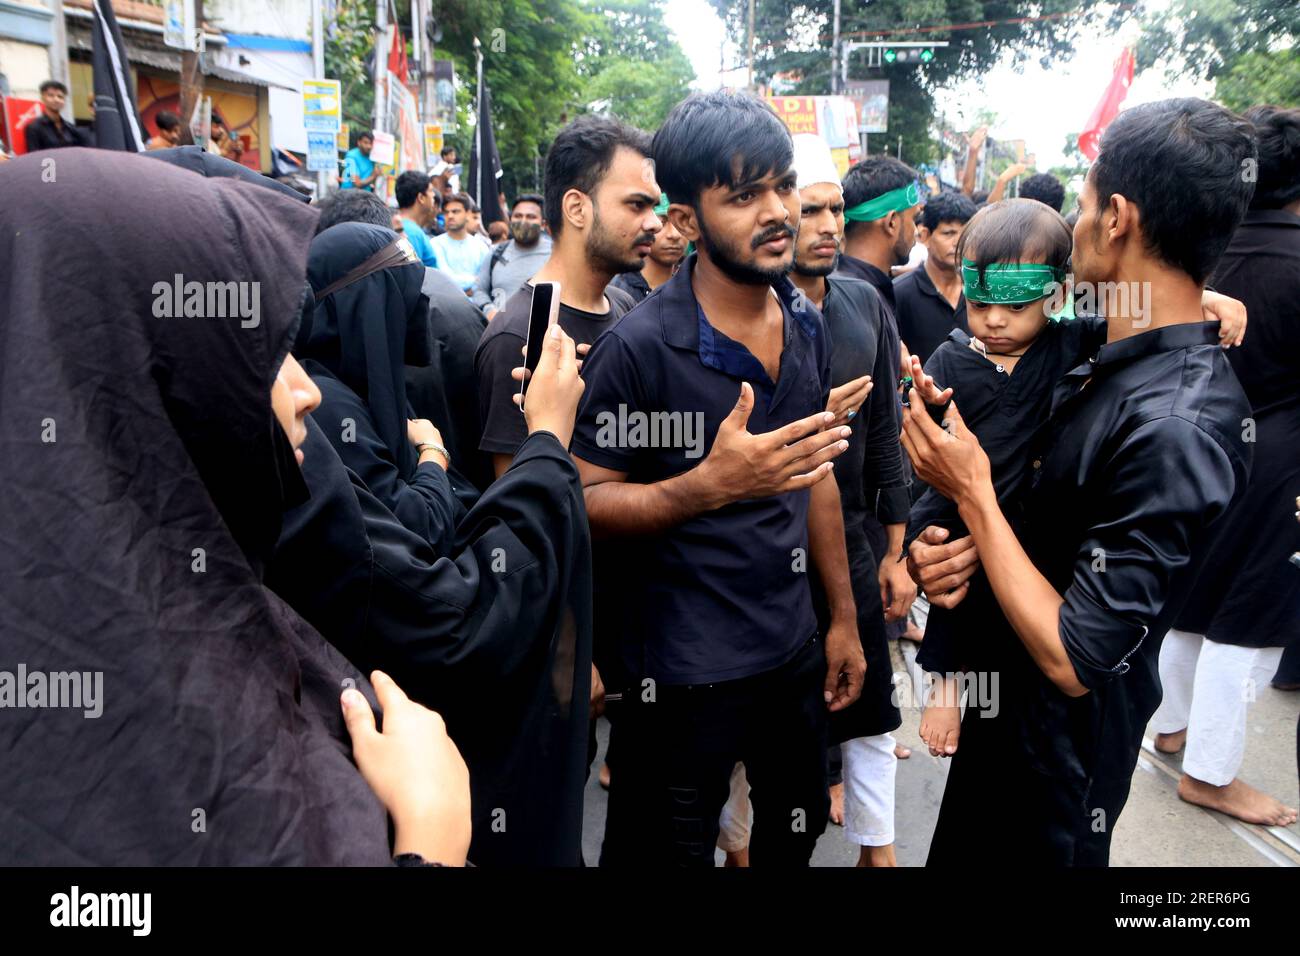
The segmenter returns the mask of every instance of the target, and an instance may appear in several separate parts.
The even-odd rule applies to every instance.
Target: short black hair
[[[444,207],[454,203],[460,203],[467,213],[472,209],[472,201],[468,194],[464,192],[453,192],[450,196],[446,196],[444,200]]]
[[[361,130],[356,133],[353,142],[354,146],[359,144],[364,139],[369,139],[373,142],[375,140],[372,132],[368,130]]]
[[[43,94],[49,89],[58,89],[66,95],[68,91],[67,86],[59,80],[53,79],[47,79],[40,84],[39,89],[39,93]]]
[[[359,222],[391,228],[393,211],[383,200],[367,190],[351,188],[339,190],[313,203],[321,214],[315,231],[317,235],[326,229],[343,222]]]
[[[155,117],[155,124],[160,131],[168,131],[177,128],[181,125],[180,117],[174,112],[164,110],[157,113]]]
[[[844,174],[843,182],[844,208],[849,209],[894,190],[905,187],[917,181],[919,177],[916,170],[890,156],[872,156],[854,165]],[[845,234],[871,224],[849,220],[845,224]]]
[[[1099,154],[1090,171],[1099,207],[1105,207],[1113,195],[1121,195],[1138,207],[1145,247],[1162,261],[1187,273],[1198,284],[1207,279],[1245,214],[1255,188],[1244,172],[1257,157],[1253,123],[1216,104],[1195,98],[1177,98],[1135,106],[1120,113],[1102,137]]]
[[[974,203],[964,194],[952,191],[945,191],[930,197],[926,202],[921,215],[921,225],[932,231],[945,222],[967,223],[977,211]]]
[[[1065,197],[1065,187],[1056,176],[1049,173],[1039,173],[1025,179],[1020,185],[1019,192],[1020,198],[1031,199],[1041,202],[1058,212],[1062,210]]]
[[[527,202],[536,204],[540,210],[544,213],[546,208],[544,197],[536,193],[523,193],[516,197],[510,207],[512,213],[519,204]]]
[[[440,156],[444,158],[451,153],[457,152],[455,145],[447,144],[440,150]]]
[[[986,205],[990,194],[990,190],[976,190],[970,195],[977,208],[981,208]]]
[[[1258,174],[1251,209],[1280,209],[1300,199],[1300,109],[1289,109],[1268,105],[1252,107],[1244,115],[1255,127],[1258,152]]]
[[[973,260],[983,283],[986,268],[993,263],[1043,263],[1063,269],[1068,267],[1072,250],[1072,232],[1059,212],[1035,200],[1018,198],[1003,200],[986,206],[978,211],[966,225],[956,248],[958,260],[968,259]]]
[[[394,192],[399,208],[409,208],[415,205],[420,195],[427,191],[430,183],[430,178],[426,173],[415,171],[407,171],[400,174],[396,180]]]
[[[577,118],[560,131],[553,142],[545,159],[543,209],[552,235],[558,235],[563,225],[562,198],[571,188],[591,196],[612,164],[616,151],[620,148],[628,148],[644,156],[650,156],[650,142],[648,134],[611,117],[587,115]]]
[[[672,202],[696,206],[702,190],[718,186],[730,188],[789,170],[794,160],[791,134],[768,103],[746,92],[717,91],[690,95],[675,106],[654,136],[651,148],[657,182]]]

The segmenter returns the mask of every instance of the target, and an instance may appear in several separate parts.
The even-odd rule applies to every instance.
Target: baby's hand
[[[923,401],[928,405],[943,406],[951,399],[953,392],[952,387],[940,389],[933,377],[924,372],[921,360],[918,355],[909,355],[910,374],[913,381],[913,385],[918,391]]]

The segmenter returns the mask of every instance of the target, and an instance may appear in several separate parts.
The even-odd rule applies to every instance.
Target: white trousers
[[[845,834],[852,843],[863,846],[885,846],[894,843],[895,791],[897,760],[895,753],[896,742],[890,733],[873,736],[851,739],[841,744],[843,776],[845,786],[844,821]]]
[[[1236,777],[1244,757],[1248,709],[1277,668],[1284,648],[1249,648],[1213,642],[1200,635],[1171,629],[1164,639],[1159,658],[1159,670],[1164,699],[1150,723],[1154,732],[1164,734],[1188,730],[1182,767],[1185,774],[1214,786],[1226,786]]]

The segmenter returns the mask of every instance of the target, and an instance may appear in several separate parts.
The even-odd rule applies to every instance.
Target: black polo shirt
[[[954,308],[938,290],[923,264],[896,279],[893,284],[895,297],[895,313],[899,334],[911,354],[918,355],[924,364],[954,328],[969,332],[964,295],[960,295]]]
[[[585,389],[572,442],[572,454],[591,463],[626,473],[630,482],[653,484],[695,467],[708,453],[720,424],[734,409],[743,380],[752,384],[756,401],[747,428],[753,434],[765,433],[825,409],[830,389],[830,345],[822,317],[785,277],[773,286],[784,310],[785,338],[777,381],[771,381],[761,363],[743,346],[713,328],[694,295],[691,280],[696,259],[693,254],[671,279],[598,339],[583,365]],[[737,679],[771,670],[788,661],[817,630],[808,577],[814,572],[808,551],[809,490],[734,503],[697,516],[659,535],[622,540],[618,558],[602,557],[602,563],[616,562],[621,584],[619,638],[623,661],[634,677],[647,676],[668,685],[697,684]],[[692,446],[672,440],[669,415],[692,422]],[[688,438],[684,423],[676,435]]]
[[[648,283],[640,271],[617,274],[609,284],[628,293],[635,301],[639,302],[648,296],[652,290]]]
[[[65,122],[57,125],[46,115],[42,114],[24,128],[27,153],[49,149],[89,145],[88,139],[75,127]]]
[[[894,284],[889,275],[867,261],[841,253],[836,266],[835,274],[865,281],[874,287],[886,305],[890,320],[896,325],[896,302]]]
[[[1065,599],[1059,613],[1059,633],[1080,682],[1091,692],[1069,699],[1039,674],[1035,688],[1015,706],[1035,764],[1082,795],[1075,839],[1092,842],[1086,814],[1098,808],[1106,810],[1107,834],[1126,798],[1145,727],[1162,698],[1157,664],[1161,641],[1186,597],[1205,550],[1208,530],[1246,483],[1252,451],[1243,438],[1243,423],[1251,409],[1218,339],[1218,323],[1197,322],[1161,328],[1102,346],[1093,358],[1068,372],[1053,389],[1050,418],[1031,444],[1031,482],[1025,496],[1023,543],[1032,562]]]

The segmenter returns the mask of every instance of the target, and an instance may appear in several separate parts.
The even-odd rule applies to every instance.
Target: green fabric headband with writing
[[[972,260],[963,259],[962,268],[963,291],[966,298],[971,301],[998,304],[1021,304],[1035,301],[1052,294],[1065,278],[1065,270],[1045,264],[999,263],[988,264],[984,272],[984,282],[980,281],[979,271]]]
[[[847,221],[862,222],[876,221],[883,218],[893,211],[902,211],[917,205],[920,201],[919,186],[915,181],[908,185],[885,193],[877,197],[845,210],[844,216]]]
[[[654,211],[657,215],[662,216],[666,215],[670,202],[670,201],[665,191],[664,193],[661,193],[661,198],[657,205],[654,207]]]

